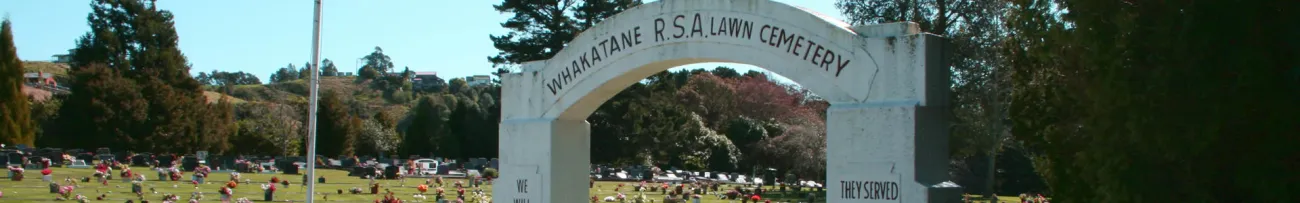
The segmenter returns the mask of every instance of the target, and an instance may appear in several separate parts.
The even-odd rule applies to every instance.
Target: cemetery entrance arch
[[[681,65],[706,62],[729,62],[755,65],[789,78],[830,102],[827,117],[827,197],[829,202],[934,202],[959,196],[955,188],[935,186],[947,180],[947,158],[949,70],[942,66],[941,38],[921,32],[914,23],[851,26],[796,7],[766,0],[661,0],[632,8],[608,19],[579,35],[550,60],[522,63],[521,72],[502,75],[503,94],[500,136],[500,177],[493,188],[495,202],[562,203],[588,202],[588,179],[590,159],[590,128],[585,119],[604,102],[625,88],[653,74]]]

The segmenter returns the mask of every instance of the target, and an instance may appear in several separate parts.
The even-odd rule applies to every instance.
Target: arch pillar
[[[584,120],[568,120],[553,118],[541,118],[537,119],[509,119],[501,121],[499,132],[500,140],[499,145],[500,177],[495,181],[493,189],[494,202],[529,203],[554,202],[588,202],[588,198],[577,194],[588,194],[588,180],[590,160],[590,124]]]
[[[926,106],[880,103],[834,104],[827,111],[827,179],[826,185],[828,202],[949,202],[960,195],[958,188],[935,186],[949,180],[948,169],[948,108],[944,106]]]
[[[949,181],[949,137],[952,118],[950,104],[950,69],[944,65],[943,39],[932,35],[920,35],[915,44],[898,54],[900,58],[894,67],[887,67],[868,89],[881,95],[862,102],[833,102],[827,110],[827,179],[825,184],[828,203],[864,202],[960,202],[961,188]],[[875,34],[896,32],[894,27],[886,24],[854,27],[856,31],[867,37]]]

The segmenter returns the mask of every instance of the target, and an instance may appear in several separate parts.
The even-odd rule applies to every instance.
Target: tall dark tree
[[[134,0],[96,0],[90,4],[93,10],[88,18],[91,31],[77,41],[77,47],[73,49],[71,66],[75,80],[70,87],[74,93],[64,104],[60,118],[68,119],[63,124],[79,127],[66,129],[69,139],[86,140],[69,145],[86,144],[85,148],[108,146],[156,152],[193,150],[207,144],[207,140],[221,140],[210,136],[230,136],[222,131],[206,131],[231,120],[206,120],[209,110],[199,82],[190,76],[188,63],[178,47],[178,38],[173,23],[173,16],[170,12],[158,9],[153,3]]]
[[[7,18],[0,25],[0,100],[5,100],[0,105],[0,143],[33,145],[35,141],[36,126],[32,120],[29,101],[21,90],[23,85],[23,70],[22,61],[18,58],[14,44],[11,23]]]
[[[1300,1],[1275,1],[1246,3],[1225,1],[1149,1],[1017,0],[1006,25],[1013,31],[1004,47],[1013,71],[1014,90],[1011,112],[1015,137],[1029,146],[1057,201],[1084,202],[1300,202],[1300,176],[1293,172],[1300,162],[1300,136],[1296,136],[1300,120],[1294,117],[1300,113],[1300,67],[1300,38],[1300,27],[1292,26],[1300,22]]]
[[[444,103],[441,97],[431,96],[427,96],[420,99],[417,104],[412,110],[412,117],[411,126],[407,128],[403,142],[402,153],[408,155],[415,155],[428,156],[435,152],[437,145],[433,142],[435,138],[447,133],[448,129],[446,121],[450,110]]]
[[[361,129],[359,130],[360,120],[349,114],[348,107],[338,92],[329,89],[321,94],[317,114],[318,119],[317,124],[317,147],[318,154],[328,156],[353,155],[357,135]]]
[[[494,68],[498,68],[498,73],[507,72],[511,66],[523,62],[548,59],[563,49],[566,44],[582,31],[593,26],[606,18],[630,8],[641,4],[641,0],[563,0],[541,1],[515,0],[504,0],[499,4],[493,6],[496,10],[503,13],[510,13],[514,16],[500,25],[511,31],[504,35],[491,35],[490,38],[494,46],[500,51],[497,55],[488,57]]]

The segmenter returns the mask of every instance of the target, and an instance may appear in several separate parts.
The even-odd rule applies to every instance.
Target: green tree
[[[566,44],[582,31],[593,26],[606,18],[630,8],[641,4],[641,0],[566,0],[546,1],[502,0],[501,4],[493,5],[498,12],[514,14],[512,18],[500,25],[511,31],[504,35],[491,35],[490,38],[494,46],[500,51],[497,55],[488,57],[494,68],[498,69],[498,73],[508,72],[510,66],[524,62],[549,59],[564,48]]]
[[[269,77],[272,83],[278,83],[291,81],[299,79],[300,74],[298,69],[291,63],[286,66],[279,69]]]
[[[31,108],[31,118],[36,124],[36,146],[58,146],[58,137],[53,135],[53,128],[57,128],[59,127],[57,122],[59,109],[62,105],[63,97],[54,97],[47,100],[39,102],[33,102]]]
[[[401,139],[395,130],[386,126],[375,119],[367,119],[362,122],[360,131],[355,148],[357,154],[366,155],[378,155],[381,153],[389,154],[395,152],[401,144]]]
[[[0,142],[11,144],[25,144],[31,146],[35,144],[36,127],[31,117],[30,102],[21,90],[23,85],[23,69],[22,62],[17,56],[12,34],[11,22],[6,18],[0,26],[0,50],[0,71],[0,99],[5,100],[0,105]]]
[[[291,105],[266,102],[250,103],[239,104],[236,108],[236,117],[240,118],[238,122],[238,134],[230,139],[232,146],[238,146],[242,153],[270,155],[296,155],[303,146],[298,140],[302,139],[303,130],[305,127],[298,113],[299,109]]]
[[[332,61],[328,59],[324,59],[321,63],[321,75],[324,76],[340,76],[339,73],[338,69]]]
[[[433,142],[435,137],[439,137],[448,132],[446,120],[450,111],[440,96],[427,96],[420,99],[416,106],[412,110],[412,119],[410,127],[408,127],[402,142],[402,148],[403,154],[427,156],[432,154],[438,146]]]
[[[361,58],[364,62],[364,64],[358,71],[358,80],[369,80],[380,79],[387,76],[389,71],[393,71],[394,65],[389,56],[383,53],[382,48],[376,46],[373,52]]]
[[[1300,45],[1300,29],[1288,25],[1299,24],[1300,14],[1287,9],[1300,7],[1296,1],[1248,3],[1217,1],[1176,2],[1040,0],[1017,0],[1006,23],[1012,31],[1003,50],[1009,57],[1014,87],[1011,112],[1015,138],[1029,146],[1057,201],[1085,202],[1300,202],[1300,177],[1291,172],[1300,154],[1300,138],[1294,135],[1300,120],[1294,118],[1300,111],[1300,80],[1294,75],[1300,65],[1300,53],[1293,50]]]
[[[189,151],[220,143],[214,143],[229,135],[228,131],[219,130],[234,120],[210,118],[210,111],[200,83],[190,76],[188,63],[178,47],[178,38],[173,23],[174,16],[168,11],[158,9],[153,3],[134,0],[97,0],[91,3],[92,11],[88,18],[92,30],[78,40],[76,48],[72,50],[72,70],[75,79],[70,88],[74,93],[61,107],[60,119],[68,119],[60,124],[79,127],[69,128],[63,134],[72,139],[86,141],[68,144],[85,148],[110,147],[159,152],[174,152]]]
[[[322,92],[320,97],[317,115],[317,150],[318,154],[329,156],[336,156],[343,155],[347,156],[354,155],[355,149],[356,136],[360,131],[358,124],[360,120],[349,114],[348,107],[341,97],[340,93],[332,90]]]
[[[311,76],[311,62],[309,61],[310,62],[305,62],[304,65],[300,66],[300,70],[299,68],[298,73],[297,79],[309,80]]]

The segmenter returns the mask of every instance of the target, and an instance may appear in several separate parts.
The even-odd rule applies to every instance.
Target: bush
[[[491,168],[487,168],[483,171],[482,176],[495,179],[499,177],[499,175],[497,169]]]

